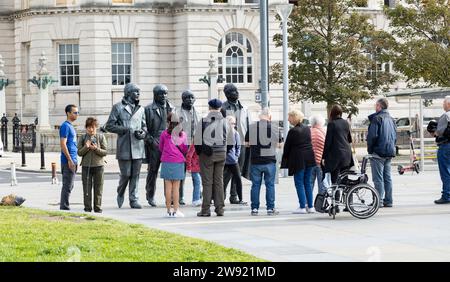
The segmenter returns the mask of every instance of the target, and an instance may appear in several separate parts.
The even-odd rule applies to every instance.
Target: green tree
[[[394,68],[405,76],[408,82],[414,84],[422,80],[429,86],[450,86],[450,52],[449,48],[450,38],[450,1],[446,0],[405,0],[408,6],[400,4],[392,9],[385,9],[385,13],[390,21],[390,26],[392,29],[392,34],[398,39],[395,50],[397,54],[393,60],[394,64]]]
[[[358,1],[342,0],[303,0],[298,2],[291,15],[288,24],[288,42],[291,49],[289,56],[291,63],[289,67],[289,83],[290,101],[295,102],[307,100],[314,103],[321,102],[326,102],[328,111],[333,104],[340,104],[346,113],[356,114],[360,102],[385,89],[397,79],[394,75],[381,69],[381,63],[389,61],[392,54],[392,47],[395,42],[391,35],[386,32],[377,30],[369,21],[369,17],[353,9]],[[282,64],[276,64],[271,67],[271,83],[282,83]],[[282,34],[278,34],[273,38],[277,46],[282,46]]]

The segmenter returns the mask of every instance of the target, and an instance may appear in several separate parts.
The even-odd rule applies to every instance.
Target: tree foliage
[[[395,81],[396,77],[392,74],[379,69],[380,63],[389,61],[395,41],[389,33],[377,30],[369,21],[369,16],[354,10],[355,1],[345,0],[301,0],[294,9],[289,19],[288,26],[288,43],[291,50],[289,56],[291,63],[289,67],[289,81],[290,100],[294,102],[307,100],[314,103],[326,101],[328,110],[334,104],[340,104],[346,112],[354,114],[358,112],[358,104],[372,95],[387,87]],[[282,64],[276,64],[271,67],[271,83],[282,83]],[[277,46],[282,46],[282,37],[280,33],[273,38]]]
[[[385,13],[390,21],[390,26],[392,29],[392,34],[397,38],[397,42],[395,50],[397,54],[393,60],[395,69],[405,75],[409,83],[416,83],[422,80],[429,86],[450,86],[450,52],[449,48],[450,36],[450,1],[446,0],[406,0],[404,4],[400,4],[392,9],[385,9]]]

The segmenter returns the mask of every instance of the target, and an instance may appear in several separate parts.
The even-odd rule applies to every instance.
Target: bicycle
[[[341,207],[345,207],[344,211],[348,211],[353,216],[359,219],[366,219],[371,217],[377,213],[380,205],[380,198],[375,188],[368,184],[368,177],[366,173],[367,161],[373,157],[370,155],[366,155],[363,159],[360,171],[345,171],[340,174],[335,184],[332,184],[327,190],[326,194],[318,194],[314,203],[316,211],[323,213],[327,213],[335,219],[337,213],[339,213]]]

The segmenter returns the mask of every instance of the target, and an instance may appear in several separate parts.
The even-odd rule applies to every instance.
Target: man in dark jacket
[[[392,195],[391,163],[391,159],[395,156],[395,145],[397,137],[396,126],[394,120],[387,111],[388,105],[388,100],[384,98],[379,98],[375,106],[376,112],[368,117],[370,122],[368,132],[367,139],[368,153],[374,155],[371,159],[372,179],[379,194],[380,198],[384,207],[392,207],[393,202]]]
[[[168,101],[168,88],[164,85],[158,84],[153,89],[154,98],[152,103],[145,107],[145,118],[146,118],[148,134],[145,141],[146,161],[148,164],[148,173],[146,181],[146,198],[150,206],[156,207],[156,203],[154,199],[156,184],[156,180],[161,161],[160,161],[161,153],[159,149],[159,142],[161,133],[167,128],[167,115],[175,109]]]
[[[129,199],[131,208],[141,209],[141,207],[138,201],[138,185],[139,177],[142,161],[145,157],[144,143],[144,139],[146,135],[146,124],[144,108],[139,105],[140,90],[135,84],[129,83],[124,87],[124,97],[121,102],[114,105],[112,109],[108,120],[105,126],[106,131],[118,134],[116,157],[119,163],[120,171],[120,177],[118,189],[117,202],[120,209],[123,206],[125,190],[129,182]]]

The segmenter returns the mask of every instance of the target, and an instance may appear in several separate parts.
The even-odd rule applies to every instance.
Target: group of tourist
[[[354,166],[355,157],[351,145],[352,141],[350,123],[342,117],[343,111],[339,105],[333,105],[330,109],[325,130],[325,119],[319,115],[310,118],[311,126],[303,125],[304,114],[298,110],[292,110],[288,113],[290,126],[287,136],[283,138],[278,122],[272,121],[271,111],[267,107],[261,110],[258,121],[252,122],[247,108],[240,103],[238,89],[232,84],[225,85],[224,90],[227,101],[223,102],[218,99],[208,101],[209,112],[203,119],[194,106],[195,96],[189,89],[182,93],[182,107],[176,108],[167,100],[168,90],[163,84],[153,87],[153,102],[145,107],[139,106],[140,90],[134,83],[125,85],[123,100],[113,106],[104,130],[118,135],[116,154],[120,170],[120,176],[117,192],[117,204],[120,209],[124,203],[126,187],[129,191],[129,206],[136,209],[142,208],[138,201],[138,184],[142,163],[148,163],[146,186],[146,200],[150,206],[156,207],[155,195],[158,173],[163,180],[166,211],[167,217],[185,217],[179,207],[185,205],[184,191],[186,172],[191,174],[193,188],[192,205],[200,208],[197,216],[211,216],[210,205],[214,204],[215,215],[223,217],[228,184],[230,184],[230,204],[247,205],[243,197],[241,176],[251,180],[250,203],[251,215],[258,215],[260,206],[260,191],[263,180],[266,188],[266,215],[278,215],[275,203],[275,182],[277,170],[277,148],[283,148],[281,164],[293,178],[298,198],[298,208],[292,212],[300,214],[314,213],[314,186],[317,181],[318,193],[327,192],[323,182],[327,175],[332,183],[336,182],[340,172]],[[107,146],[105,137],[98,131],[98,122],[93,116],[86,119],[86,133],[77,140],[73,123],[79,115],[78,108],[69,104],[66,108],[67,120],[60,126],[61,156],[63,181],[60,209],[69,210],[69,198],[78,164],[77,155],[81,157],[82,175],[85,211],[102,212],[101,205],[104,166]],[[388,114],[388,99],[377,99],[374,114],[370,115],[367,142],[368,152],[371,156],[372,179],[380,196],[381,206],[392,207],[391,159],[395,156],[396,126],[393,118]],[[443,184],[443,197],[437,203],[450,201],[448,184],[449,174],[448,158],[441,157],[439,163]],[[450,102],[447,98],[443,105],[446,112],[443,117],[449,120]],[[440,144],[440,155],[448,154],[447,143]]]

